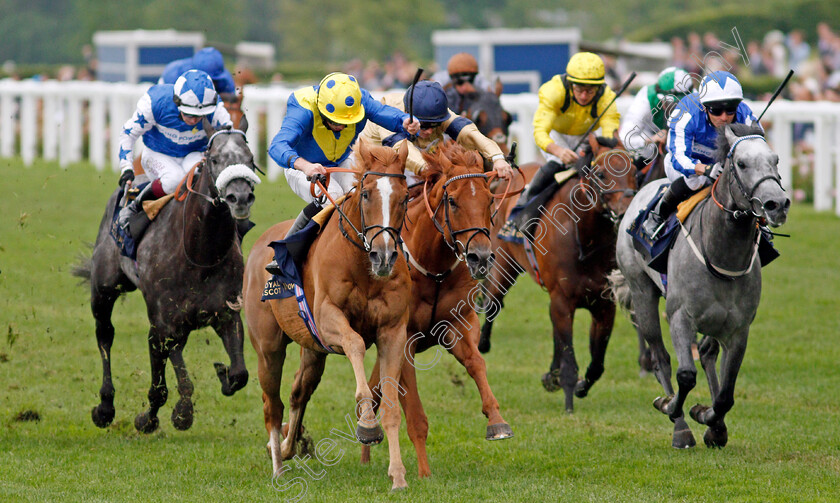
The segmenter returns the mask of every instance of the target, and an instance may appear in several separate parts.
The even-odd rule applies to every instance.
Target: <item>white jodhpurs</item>
[[[303,172],[293,168],[285,168],[284,174],[289,185],[292,191],[308,203],[314,200],[310,192],[311,182],[307,180],[306,176]],[[356,181],[356,175],[353,173],[332,173],[330,176],[330,183],[327,188],[330,195],[335,199],[348,192],[352,188]],[[354,156],[352,155],[338,166],[340,167],[353,169],[355,167]],[[320,193],[320,188],[316,190]]]
[[[141,160],[141,165],[151,180],[160,179],[162,189],[168,194],[174,192],[178,185],[190,169],[202,159],[203,153],[199,151],[193,152],[184,157],[173,157],[154,151],[147,147],[144,149]]]

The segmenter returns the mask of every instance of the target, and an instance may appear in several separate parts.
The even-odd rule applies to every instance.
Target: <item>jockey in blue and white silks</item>
[[[355,76],[337,72],[325,76],[317,86],[310,86],[297,90],[288,98],[286,113],[281,128],[272,141],[268,153],[275,162],[284,168],[284,173],[291,189],[300,197],[309,203],[301,212],[288,232],[287,236],[303,228],[321,207],[310,193],[310,178],[326,174],[326,167],[353,168],[355,163],[352,148],[357,138],[369,120],[393,132],[416,134],[420,126],[418,119],[411,120],[406,113],[377,101],[365,90],[361,89]],[[356,179],[353,173],[333,173],[327,189],[331,197],[336,198],[350,191]],[[265,268],[274,275],[278,273],[277,263],[273,261]]]
[[[758,122],[750,107],[743,101],[742,87],[735,76],[726,71],[714,71],[702,80],[698,91],[687,96],[680,101],[669,118],[668,153],[665,158],[665,171],[671,185],[643,225],[643,229],[648,236],[654,237],[668,215],[676,209],[677,204],[704,187],[711,184],[721,174],[722,166],[714,161],[715,144],[719,128],[727,124],[737,123],[751,125]]]
[[[152,181],[136,199],[120,212],[120,224],[124,226],[131,215],[139,210],[141,201],[160,197],[173,192],[190,169],[201,160],[209,139],[201,125],[202,118],[206,117],[215,128],[232,127],[230,116],[219,99],[208,74],[199,70],[190,70],[179,77],[175,84],[161,84],[150,87],[137,103],[137,107],[131,118],[125,123],[120,138],[119,164],[121,169],[120,186],[133,179],[133,148],[137,139],[142,136],[145,147],[142,159],[142,167]]]

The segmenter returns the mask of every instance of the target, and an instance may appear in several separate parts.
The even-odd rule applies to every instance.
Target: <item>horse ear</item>
[[[362,161],[366,169],[370,165],[371,161],[371,155],[367,143],[363,138],[359,138],[358,145],[358,156]]]
[[[401,142],[397,152],[399,157],[399,162],[401,166],[405,166],[409,151],[408,142],[407,140]]]
[[[600,147],[594,134],[590,133],[587,138],[590,147],[592,152],[596,155],[600,148]]]
[[[499,98],[502,93],[503,89],[503,85],[499,77],[497,77],[494,86],[494,94]]]
[[[214,128],[205,115],[202,119],[202,123],[204,131],[208,138],[208,139],[212,137],[215,132]]]
[[[248,126],[248,122],[246,116],[243,114],[240,119],[238,129],[242,131],[243,133],[248,131],[247,130]]]
[[[732,129],[728,124],[723,126],[724,133],[726,137],[727,141],[730,146],[734,144],[735,140],[736,142],[738,138],[739,137],[732,132]]]

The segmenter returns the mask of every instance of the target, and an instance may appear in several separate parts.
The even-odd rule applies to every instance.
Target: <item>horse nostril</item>
[[[369,254],[369,258],[371,262],[371,263],[376,264],[379,262],[379,252],[375,251],[371,251]]]
[[[466,255],[466,259],[468,263],[477,263],[479,260],[479,256],[475,253],[471,252]]]
[[[247,203],[249,206],[253,204],[255,201],[255,197],[253,193],[249,193],[247,199]]]
[[[776,210],[778,206],[776,202],[774,201],[769,201],[764,204],[765,210],[770,211],[774,211]]]
[[[395,250],[391,252],[391,253],[389,261],[389,265],[392,266],[396,261],[398,257],[398,252]]]
[[[788,198],[786,198],[784,206],[785,211],[787,211],[789,209],[791,202],[792,201]]]

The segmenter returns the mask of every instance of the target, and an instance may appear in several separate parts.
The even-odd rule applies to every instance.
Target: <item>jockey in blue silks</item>
[[[216,49],[212,47],[205,47],[197,52],[191,57],[173,61],[167,64],[158,82],[160,84],[174,84],[178,77],[188,70],[195,69],[206,72],[210,77],[216,90],[225,103],[236,102],[236,87],[231,73],[225,68],[222,54]]]
[[[355,76],[337,72],[328,75],[316,86],[310,86],[297,90],[289,96],[285,115],[281,128],[272,141],[268,153],[277,164],[284,168],[284,173],[291,189],[300,197],[309,203],[301,212],[285,236],[290,235],[304,227],[320,208],[320,204],[310,194],[311,178],[326,174],[326,167],[354,168],[355,163],[352,148],[357,138],[369,120],[393,132],[415,134],[419,132],[420,124],[417,119],[410,120],[409,115],[374,99],[367,90],[361,89]],[[351,189],[356,179],[353,173],[333,173],[327,189],[332,198],[337,198]],[[273,260],[265,269],[277,275],[277,263]]]
[[[136,140],[142,136],[145,147],[142,158],[142,167],[152,181],[132,202],[122,209],[118,217],[120,226],[125,228],[131,216],[140,210],[143,201],[156,199],[173,192],[190,169],[201,160],[209,139],[200,123],[205,116],[215,129],[232,127],[230,116],[219,99],[209,74],[199,70],[190,70],[181,75],[174,84],[160,84],[150,87],[137,103],[137,107],[131,118],[125,123],[120,138],[119,160],[121,171],[119,182],[120,187],[134,179],[133,162],[133,150]]]
[[[719,129],[727,124],[737,123],[751,125],[759,122],[750,108],[743,100],[742,87],[735,76],[725,71],[714,71],[702,80],[697,92],[688,95],[679,102],[669,118],[668,151],[664,161],[666,174],[671,184],[642,226],[644,233],[653,238],[679,203],[714,181],[722,173],[723,165],[714,162],[715,144]]]

